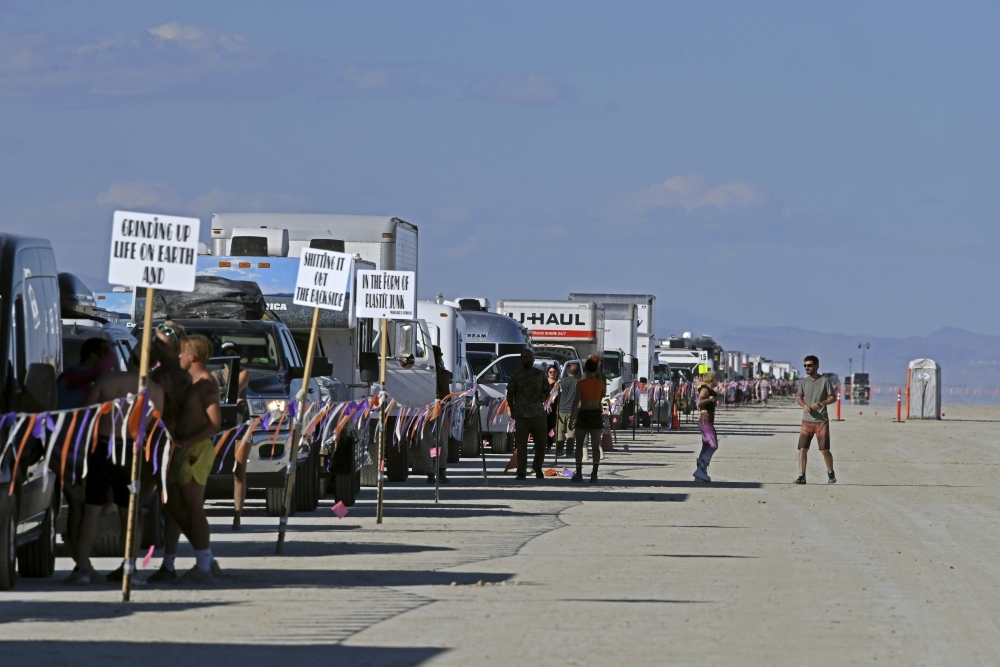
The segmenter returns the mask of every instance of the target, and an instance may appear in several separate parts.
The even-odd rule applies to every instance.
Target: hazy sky
[[[421,296],[485,295],[491,298],[564,298],[569,291],[653,292],[661,303],[741,326],[789,324],[817,330],[896,336],[924,334],[945,324],[999,334],[997,247],[1000,236],[1000,5],[993,3],[816,3],[350,2],[0,2],[0,212],[3,228],[52,238],[61,266],[91,279],[105,277],[112,213],[115,208],[198,215],[207,229],[211,212],[268,210],[394,215],[420,225]]]

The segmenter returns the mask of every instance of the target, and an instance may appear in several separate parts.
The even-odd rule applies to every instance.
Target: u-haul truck
[[[583,360],[592,354],[604,356],[605,316],[603,305],[592,302],[503,300],[497,303],[496,311],[515,320],[530,331],[532,346],[539,351],[543,350],[562,362],[578,359]]]

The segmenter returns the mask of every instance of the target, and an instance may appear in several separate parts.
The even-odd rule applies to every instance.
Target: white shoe
[[[699,467],[695,471],[693,474],[694,478],[698,480],[706,483],[710,483],[711,479],[709,475]]]

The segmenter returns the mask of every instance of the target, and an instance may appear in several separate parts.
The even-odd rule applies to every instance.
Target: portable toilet
[[[930,359],[918,359],[910,362],[908,368],[906,391],[907,395],[906,419],[941,419],[941,367],[934,361]]]

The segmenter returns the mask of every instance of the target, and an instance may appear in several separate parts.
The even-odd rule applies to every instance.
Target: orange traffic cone
[[[672,412],[672,418],[671,429],[674,430],[679,429],[679,419],[677,406],[674,402]]]
[[[518,463],[517,451],[516,448],[512,455],[505,468],[504,473],[505,474],[512,469],[516,470]]]

